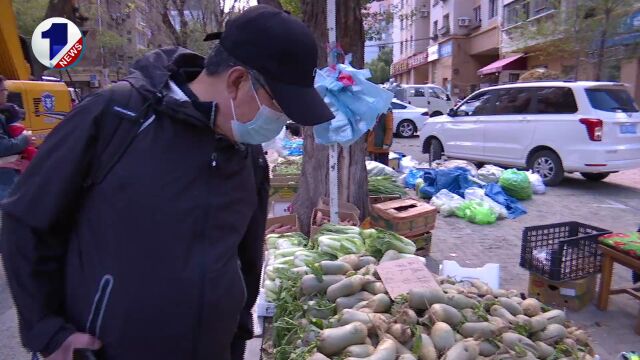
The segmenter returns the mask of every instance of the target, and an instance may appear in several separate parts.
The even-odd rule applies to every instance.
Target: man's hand
[[[78,332],[71,335],[61,346],[57,351],[44,360],[72,360],[73,354],[74,349],[84,349],[97,350],[102,347],[102,343],[93,336],[83,333]]]

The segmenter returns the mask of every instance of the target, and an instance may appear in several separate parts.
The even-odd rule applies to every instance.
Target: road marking
[[[628,209],[629,207],[626,206],[617,202],[609,200],[605,200],[610,204],[593,204],[593,206],[603,207],[616,208],[624,209]]]

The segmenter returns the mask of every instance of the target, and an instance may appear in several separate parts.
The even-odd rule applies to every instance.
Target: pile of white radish
[[[390,298],[376,271],[377,259],[364,255],[346,255],[335,261],[320,261],[315,268],[307,268],[306,274],[299,272],[285,275],[277,297],[274,324],[273,352],[264,357],[277,359],[350,360],[358,359],[381,360],[398,360],[547,359],[593,359],[587,333],[569,325],[563,311],[549,309],[533,298],[523,300],[515,290],[492,289],[486,284],[478,280],[458,282],[442,277],[438,278],[440,288],[416,289],[395,299]],[[384,256],[381,262],[398,259],[392,252]]]

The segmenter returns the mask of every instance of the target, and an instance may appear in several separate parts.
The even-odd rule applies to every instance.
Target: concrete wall
[[[636,102],[640,104],[640,58],[627,60],[622,62],[621,67],[621,82],[629,84],[629,90],[632,96],[635,98]]]

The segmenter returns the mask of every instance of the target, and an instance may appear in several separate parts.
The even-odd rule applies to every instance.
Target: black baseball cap
[[[220,40],[220,45],[229,54],[244,65],[258,72],[265,78],[268,87],[278,105],[291,120],[302,125],[309,126],[317,125],[332,120],[334,115],[314,87],[314,75],[317,64],[318,53],[315,38],[307,26],[295,17],[283,11],[267,5],[257,5],[249,8],[237,16],[227,21],[224,32],[208,34],[204,40]]]

